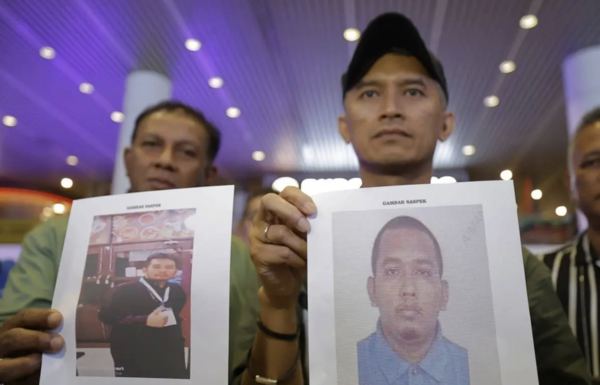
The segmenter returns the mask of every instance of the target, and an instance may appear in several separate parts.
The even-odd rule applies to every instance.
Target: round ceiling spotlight
[[[77,166],[79,161],[77,157],[72,155],[67,157],[66,162],[69,166]]]
[[[73,180],[69,178],[63,178],[61,181],[61,186],[66,189],[68,189],[72,187],[73,185]]]
[[[349,28],[344,31],[343,35],[345,40],[352,42],[356,41],[360,38],[361,34],[359,30],[355,28]]]
[[[60,203],[55,203],[52,208],[54,212],[54,213],[59,214],[63,214],[66,210],[66,208],[64,204]]]
[[[79,87],[80,92],[84,93],[85,94],[91,94],[94,90],[94,88],[92,84],[84,82],[85,83],[81,83]]]
[[[507,181],[512,179],[513,175],[512,171],[510,170],[505,170],[500,173],[500,175],[501,179]]]
[[[525,15],[527,16],[523,16],[520,20],[520,24],[521,28],[525,29],[529,29],[533,28],[538,25],[538,20],[536,16],[534,15]]]
[[[476,150],[475,146],[471,145],[467,145],[462,148],[462,151],[465,156],[471,156],[475,154]]]
[[[236,118],[240,116],[241,114],[241,110],[235,107],[231,107],[226,110],[226,112],[227,116],[231,118]]]
[[[55,51],[53,48],[49,47],[45,46],[47,47],[42,47],[39,52],[41,57],[45,58],[46,59],[53,59],[55,56]]]
[[[497,96],[493,95],[489,96],[484,99],[484,106],[492,108],[498,106],[499,102],[499,98]]]
[[[254,151],[252,155],[253,160],[257,161],[258,162],[263,161],[266,157],[265,153],[261,151]]]
[[[200,50],[201,46],[201,42],[200,41],[196,39],[190,38],[185,41],[185,45],[188,50],[192,51],[196,51]]]
[[[536,189],[532,191],[531,194],[532,199],[537,200],[541,199],[543,195],[542,191],[540,189]]]
[[[500,64],[499,68],[501,72],[506,74],[514,72],[516,68],[516,66],[515,62],[511,61],[505,61]]]
[[[223,85],[223,79],[219,77],[213,77],[209,79],[208,83],[211,88],[213,88],[217,89],[222,87]]]
[[[558,206],[555,211],[556,215],[560,216],[562,217],[566,215],[568,210],[567,209],[565,206]]]
[[[17,125],[17,120],[14,116],[8,115],[7,115],[3,117],[2,122],[5,126],[9,127],[13,127]]]
[[[111,120],[116,123],[120,123],[123,122],[124,118],[124,114],[122,112],[116,111],[111,113]]]
[[[300,186],[297,180],[291,177],[280,177],[273,182],[272,185],[273,190],[280,192],[287,187],[290,186],[298,188]]]

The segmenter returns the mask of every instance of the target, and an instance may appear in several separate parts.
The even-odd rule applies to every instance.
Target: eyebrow
[[[414,77],[412,78],[404,79],[396,83],[400,86],[418,85],[426,88],[426,83],[423,78],[419,77]],[[360,80],[353,89],[359,90],[366,87],[381,86],[383,85],[383,82],[376,80]]]

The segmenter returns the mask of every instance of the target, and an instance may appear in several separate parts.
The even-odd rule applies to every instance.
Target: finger
[[[277,245],[287,246],[299,256],[303,259],[306,259],[307,253],[307,242],[295,233],[285,225],[270,225],[267,232],[263,232],[263,236],[265,239],[265,243],[269,243]]]
[[[35,309],[27,309],[18,313],[4,322],[1,331],[8,330],[15,328],[21,328],[37,330],[47,330],[56,328],[62,323],[62,316],[57,310]]]
[[[58,352],[63,348],[64,344],[63,338],[57,334],[19,328],[16,328],[0,333],[0,357],[8,357],[25,351],[44,352]]]
[[[261,244],[256,246],[251,252],[251,256],[257,265],[269,266],[276,265],[287,265],[294,268],[301,269],[306,269],[306,261],[289,248],[289,247],[271,244]],[[258,259],[257,256],[261,256]]]
[[[302,232],[307,232],[310,227],[309,223],[304,214],[295,206],[278,195],[274,194],[267,194],[261,199],[261,203],[259,213],[255,218],[254,224],[255,228],[261,222],[267,222],[267,218],[269,213],[279,219],[279,221],[290,227]]]
[[[317,209],[311,197],[306,194],[296,187],[289,186],[280,192],[280,196],[287,201],[291,203],[299,209],[304,215],[309,216],[316,213]]]
[[[5,358],[0,361],[0,383],[6,384],[14,381],[23,379],[39,371],[41,366],[41,354],[32,354],[16,358]],[[16,383],[21,383],[20,381]]]

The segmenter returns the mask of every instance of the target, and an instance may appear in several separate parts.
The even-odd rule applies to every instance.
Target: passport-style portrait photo
[[[367,385],[408,384],[414,383],[459,385],[480,384],[501,385],[500,372],[482,206],[477,205],[464,206],[396,208],[381,210],[334,213],[332,217],[337,368],[339,383]]]

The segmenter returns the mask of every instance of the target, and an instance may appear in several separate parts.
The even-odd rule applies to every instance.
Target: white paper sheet
[[[229,305],[229,291],[232,206],[234,186],[211,187],[128,194],[87,199],[75,201],[71,211],[61,264],[53,300],[53,307],[63,314],[65,323],[56,331],[64,337],[66,346],[62,353],[43,356],[41,379],[41,385],[91,385],[128,384],[132,385],[209,383],[214,384],[226,384],[228,375]],[[145,258],[156,252],[174,253],[180,263],[176,270],[155,270],[159,281],[169,276],[168,284],[172,286],[165,307],[171,307],[170,301],[179,293],[188,291],[186,305],[180,313],[181,325],[172,326],[174,319],[165,319],[165,328],[181,328],[181,335],[187,334],[190,348],[185,347],[183,355],[190,370],[189,379],[115,377],[114,359],[106,341],[112,327],[95,319],[100,298],[104,299],[120,285],[137,285],[144,270]],[[138,327],[148,328],[144,321]],[[139,305],[131,300],[131,308]],[[179,346],[175,354],[182,356]],[[165,355],[174,355],[166,349]],[[101,260],[96,262],[98,252]],[[132,276],[131,271],[140,273]]]
[[[408,216],[421,222],[437,240],[443,263],[442,277],[437,276],[436,290],[444,285],[439,280],[445,280],[448,285],[448,302],[437,318],[443,336],[459,351],[465,353],[462,372],[466,366],[471,385],[494,385],[507,384],[534,385],[538,384],[513,183],[503,181],[374,188],[326,193],[314,197],[318,212],[310,221],[311,229],[308,238],[308,280],[310,385],[332,384],[349,385],[359,384],[358,350],[380,354],[381,346],[394,345],[373,341],[388,341],[387,332],[376,335],[378,319],[386,317],[386,331],[404,331],[418,323],[413,334],[398,334],[408,338],[421,338],[421,328],[425,323],[425,305],[419,302],[429,294],[416,288],[416,275],[429,276],[429,271],[412,270],[407,263],[378,275],[373,272],[372,257],[375,240],[380,230],[393,218]],[[382,277],[397,279],[398,272],[412,272],[410,289],[396,287],[392,296],[378,297],[383,289],[369,297],[368,280],[372,275],[374,287],[378,288]],[[377,375],[369,376],[365,369],[369,364],[374,371],[398,370],[397,349],[390,349],[394,357],[384,355],[366,360],[361,354],[363,376],[370,379],[370,385],[382,385],[388,382],[375,383]],[[418,244],[425,244],[403,235],[394,235],[385,246],[400,248],[411,239]],[[406,297],[423,306],[417,311],[401,310]],[[407,376],[417,375],[423,368],[426,355],[422,362],[407,372]],[[401,255],[418,255],[416,248]],[[380,362],[384,356],[391,360],[386,364]],[[367,341],[374,347],[372,351],[366,348]]]

